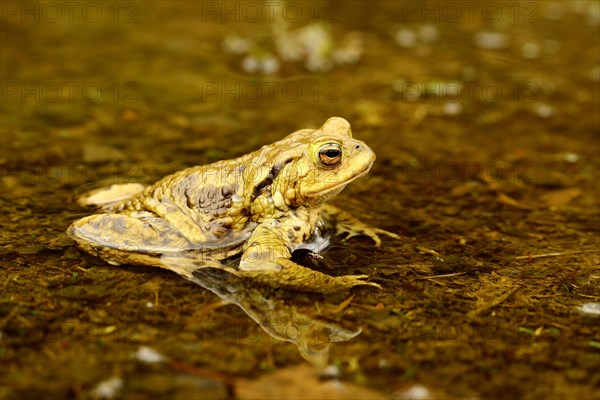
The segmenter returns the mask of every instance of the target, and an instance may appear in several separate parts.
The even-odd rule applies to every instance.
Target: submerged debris
[[[432,398],[430,391],[424,386],[419,384],[416,384],[399,393],[397,398],[401,400],[424,400]]]
[[[237,35],[230,35],[223,40],[223,48],[226,53],[245,55],[241,62],[241,66],[244,71],[251,74],[258,73],[268,75],[276,74],[280,69],[282,62],[294,62],[303,63],[304,68],[312,72],[323,72],[331,70],[334,65],[353,64],[359,61],[363,52],[363,34],[356,31],[347,32],[340,41],[335,40],[332,33],[323,24],[314,23],[295,30],[288,30],[286,25],[276,24],[272,38],[272,43],[259,44],[253,40],[241,38]],[[273,51],[268,50],[271,47]]]
[[[276,73],[280,67],[280,63],[278,59],[271,53],[267,53],[257,54],[252,54],[247,56],[242,59],[241,66],[244,71],[251,74],[257,73],[261,73],[266,75],[270,75]]]
[[[155,350],[151,348],[146,346],[141,346],[138,350],[136,354],[136,359],[142,362],[147,363],[160,363],[164,361],[165,357],[161,354]]]
[[[336,379],[340,378],[341,374],[340,368],[337,365],[331,364],[321,370],[319,376],[323,379]]]
[[[600,316],[600,303],[594,302],[589,302],[581,305],[578,309],[582,314],[590,316]]]
[[[480,31],[475,34],[474,39],[476,46],[482,49],[491,50],[498,50],[507,48],[509,44],[509,38],[506,34],[501,32],[485,31]]]
[[[415,46],[417,42],[417,37],[416,32],[410,29],[402,28],[396,31],[394,35],[394,39],[399,46],[405,48],[411,48]]]
[[[405,27],[399,28],[392,33],[395,42],[402,48],[413,48],[420,45],[432,43],[439,39],[439,29],[433,25],[422,25],[413,29]]]
[[[99,383],[90,393],[92,398],[97,399],[112,399],[117,397],[124,387],[123,380],[119,377],[113,377]]]

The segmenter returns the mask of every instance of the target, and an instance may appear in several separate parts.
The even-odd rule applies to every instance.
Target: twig
[[[436,280],[429,277],[421,277],[423,278],[418,278],[414,280],[421,279],[423,279],[433,283],[442,287],[446,287],[446,284],[445,284],[441,282],[436,281]]]
[[[19,304],[12,309],[6,317],[1,320],[0,321],[0,326],[2,326],[8,322],[14,317],[15,317],[19,309]]]
[[[507,300],[510,296],[516,292],[519,288],[518,285],[511,290],[505,293],[499,297],[494,301],[488,304],[473,310],[467,313],[467,316],[471,318],[477,315],[483,311],[493,308]]]
[[[342,312],[352,301],[354,299],[355,295],[352,295],[349,297],[332,310],[330,311],[334,314],[338,314]]]
[[[437,252],[434,250],[427,248],[423,246],[417,246],[416,248],[421,251],[435,256],[441,258],[441,255]]]
[[[588,298],[596,299],[600,299],[600,296],[590,295],[583,294],[581,293],[577,293],[577,295]]]
[[[443,283],[437,281],[433,278],[443,278],[456,276],[460,276],[466,274],[466,272],[457,272],[459,273],[454,273],[441,275],[427,276],[419,276],[409,281],[412,282],[416,280],[427,280],[440,286],[445,287],[447,286]]]
[[[217,309],[228,305],[233,303],[225,301],[220,301],[205,306],[194,313],[191,319],[191,322],[202,320],[204,317],[212,312]]]
[[[466,272],[457,272],[459,273],[454,273],[439,275],[430,276],[422,277],[415,278],[414,280],[424,279],[439,278],[444,278],[456,276],[460,276],[466,274]]]
[[[553,257],[569,255],[575,254],[588,253],[599,252],[600,250],[579,250],[581,251],[559,252],[549,253],[533,255],[520,256],[516,256],[515,259],[523,259],[540,258]]]

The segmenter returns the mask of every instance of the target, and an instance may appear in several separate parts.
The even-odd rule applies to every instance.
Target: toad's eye
[[[342,156],[342,149],[338,144],[334,143],[330,143],[322,146],[319,151],[319,159],[322,164],[326,166],[333,166],[337,165],[341,162]]]

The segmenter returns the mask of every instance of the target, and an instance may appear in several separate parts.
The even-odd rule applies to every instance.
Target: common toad
[[[85,198],[83,203],[101,207],[102,213],[85,217],[73,223],[67,232],[83,250],[113,264],[134,264],[155,266],[172,270],[189,279],[198,268],[218,268],[272,287],[324,293],[344,290],[357,285],[380,286],[366,281],[367,275],[330,276],[291,261],[292,251],[311,242],[318,243],[327,220],[336,219],[338,231],[354,235],[368,235],[379,245],[378,232],[397,238],[395,234],[369,226],[353,218],[348,214],[325,203],[352,181],[367,174],[375,159],[375,154],[366,144],[353,138],[349,123],[340,117],[329,118],[319,129],[304,129],[293,133],[281,140],[239,158],[186,169],[170,175],[147,187],[140,184],[115,185]],[[232,266],[224,262],[240,254],[239,264]]]

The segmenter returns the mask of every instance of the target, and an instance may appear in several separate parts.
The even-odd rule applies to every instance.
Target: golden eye
[[[340,163],[342,158],[342,149],[338,144],[334,143],[329,143],[322,146],[319,151],[319,159],[322,164],[326,166],[334,166]]]

